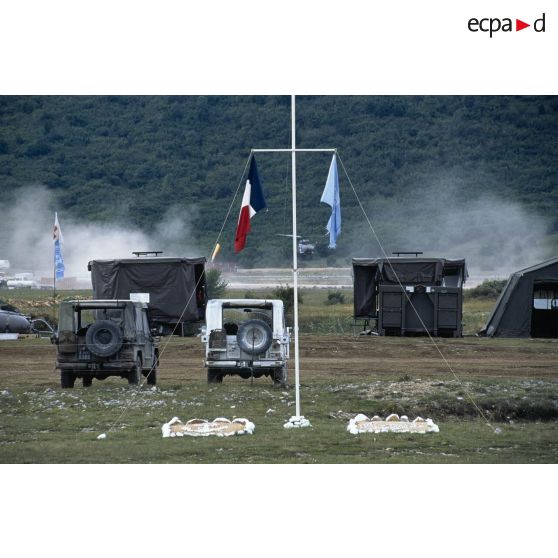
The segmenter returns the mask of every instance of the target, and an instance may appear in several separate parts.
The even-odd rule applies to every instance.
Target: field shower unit
[[[355,329],[361,324],[365,332],[381,335],[393,335],[398,336],[428,334],[444,337],[462,337],[462,288],[467,276],[465,260],[450,260],[441,258],[405,257],[393,257],[391,258],[356,258],[352,259],[354,287],[354,317]]]

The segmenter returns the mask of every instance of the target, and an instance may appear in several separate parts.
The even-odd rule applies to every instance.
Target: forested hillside
[[[554,253],[558,225],[558,97],[478,97],[438,96],[342,97],[297,97],[297,147],[336,147],[365,208],[388,250],[456,251],[468,257],[491,257],[512,234],[520,235],[508,247],[514,254],[536,248],[543,256]],[[290,137],[290,97],[137,96],[79,97],[56,96],[0,97],[0,202],[4,208],[16,202],[21,186],[43,184],[51,192],[52,208],[75,221],[128,225],[149,234],[170,214],[185,217],[192,237],[183,241],[206,255],[223,223],[252,147],[289,147]],[[342,167],[340,171],[343,230],[336,253],[328,253],[323,236],[330,209],[319,203],[331,157],[324,154],[300,154],[297,165],[299,178],[298,209],[300,234],[322,244],[320,253],[332,263],[341,263],[353,255],[380,255]],[[244,265],[276,265],[289,261],[289,239],[278,235],[291,232],[289,156],[260,154],[258,164],[269,211],[254,218],[252,235],[244,252],[235,257],[232,248],[240,197],[236,200],[223,234],[223,258]]]

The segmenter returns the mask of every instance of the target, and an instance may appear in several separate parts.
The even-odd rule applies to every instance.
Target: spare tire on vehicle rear
[[[110,357],[119,351],[122,345],[123,339],[122,333],[118,325],[109,320],[99,320],[90,325],[87,330],[85,339],[86,345],[90,352],[99,357]]]
[[[237,335],[237,341],[241,350],[251,355],[256,355],[264,353],[270,347],[272,340],[272,331],[268,324],[262,320],[254,319],[245,322],[240,326]]]

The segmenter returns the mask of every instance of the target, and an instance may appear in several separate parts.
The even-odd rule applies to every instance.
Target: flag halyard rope
[[[407,292],[404,288],[400,280],[398,275],[395,271],[379,237],[369,217],[368,216],[349,176],[339,152],[337,152],[339,160],[359,206],[370,228],[379,247],[389,266],[397,279],[397,281],[408,302],[417,316],[422,326],[444,363],[461,386],[466,394],[468,398],[479,414],[489,427],[496,433],[496,429],[491,423],[485,414],[475,401],[473,397],[463,382],[456,373],[448,360],[431,334],[412,302]]]
[[[148,373],[141,383],[135,387],[120,413],[106,432],[109,433],[113,431],[127,412],[134,401],[140,392],[146,393],[142,389],[150,376],[156,368],[160,359],[167,347],[176,331],[181,320],[198,288],[204,274],[201,274],[185,305],[181,314],[171,333],[163,345]],[[250,154],[245,165],[233,197],[221,227],[209,255],[209,258],[218,244],[231,212],[239,191],[242,185],[241,184],[253,154]]]

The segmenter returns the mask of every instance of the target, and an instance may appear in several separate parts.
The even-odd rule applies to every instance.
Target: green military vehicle
[[[103,380],[110,376],[119,376],[127,379],[130,384],[140,384],[144,375],[149,385],[155,385],[159,355],[158,338],[153,336],[149,323],[146,303],[127,300],[89,300],[85,301],[65,301],[60,304],[58,329],[51,339],[57,346],[56,368],[60,370],[62,388],[73,388],[76,378],[81,378],[84,387],[91,386],[93,378]]]

